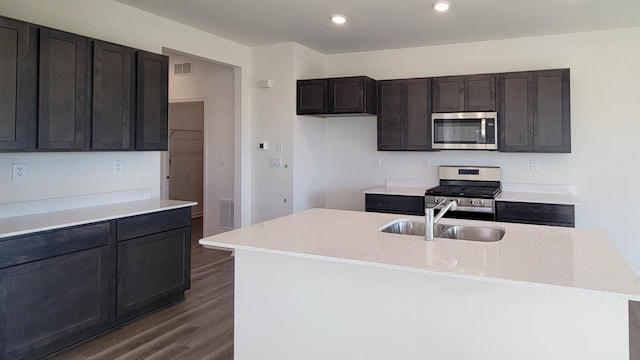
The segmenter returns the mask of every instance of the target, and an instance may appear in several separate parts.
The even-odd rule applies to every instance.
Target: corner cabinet
[[[437,113],[446,112],[487,111],[496,111],[496,78],[495,74],[482,74],[480,75],[454,76],[433,78],[433,111]]]
[[[2,84],[0,91],[0,152],[39,151],[146,150],[153,151],[166,151],[168,143],[168,57],[101,41],[78,35],[35,25],[8,18],[0,17],[0,77]]]
[[[393,150],[426,151],[431,150],[431,78],[426,78],[378,81],[378,141],[378,151]]]
[[[570,116],[570,73],[568,68],[567,69],[550,70],[499,74],[499,115],[500,137],[499,150],[503,152],[531,152],[554,153],[571,153]]]
[[[377,110],[376,81],[366,76],[321,79],[301,80],[297,80],[297,107],[296,111],[297,115],[348,116],[353,115],[375,115]]]
[[[185,290],[190,287],[190,208],[181,208],[142,215],[0,239],[0,360],[31,358],[44,358],[50,354],[114,328],[159,308],[183,299]]]
[[[37,122],[37,91],[38,87],[37,70],[38,48],[38,28],[32,25],[11,19],[0,17],[0,151],[7,150],[22,150],[35,149],[36,145],[35,137]]]

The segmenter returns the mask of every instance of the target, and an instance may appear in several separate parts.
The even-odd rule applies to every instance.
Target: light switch
[[[283,165],[283,161],[282,157],[271,157],[270,160],[270,166],[273,167],[282,167]]]

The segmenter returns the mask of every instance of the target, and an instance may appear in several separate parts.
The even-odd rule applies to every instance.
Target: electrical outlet
[[[537,172],[539,169],[539,164],[538,160],[530,160],[530,170],[533,171]]]
[[[424,158],[423,161],[423,167],[426,168],[431,167],[431,162],[430,158]]]
[[[27,164],[13,164],[12,179],[15,180],[21,180],[27,177]]]
[[[113,165],[113,172],[117,174],[122,174],[124,171],[124,161],[122,160],[114,160]]]
[[[382,163],[380,158],[379,156],[375,156],[374,159],[374,167],[382,167]]]

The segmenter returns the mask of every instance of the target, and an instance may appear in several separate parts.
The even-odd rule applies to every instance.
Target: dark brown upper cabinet
[[[487,111],[496,111],[496,74],[483,74],[481,75],[453,76],[433,78],[433,112],[444,112]]]
[[[322,79],[302,80],[297,80],[297,115],[321,115],[325,116],[356,115],[375,115],[377,110],[376,81],[365,76],[351,77]]]
[[[431,111],[431,79],[427,78],[415,79],[389,80],[378,82],[378,151],[393,150],[403,150],[426,151],[431,150],[431,123],[430,119]]]
[[[505,152],[528,152],[571,153],[570,122],[570,102],[569,69],[539,71],[499,74],[499,112],[500,139],[499,150]]]
[[[38,139],[38,149],[51,150],[83,150],[89,148],[89,128],[90,108],[88,101],[90,97],[90,58],[89,54],[90,40],[82,36],[50,29],[40,28],[39,88]]]
[[[0,16],[0,111],[0,152],[24,151],[167,150],[168,136],[168,61],[167,57],[93,39]]]
[[[327,79],[320,79],[316,80],[297,80],[297,114],[300,115],[305,114],[309,115],[314,114],[326,114],[328,111]]]
[[[155,150],[166,151],[168,146],[168,57],[152,53],[142,51],[138,51],[137,56],[137,105],[136,128],[136,149],[141,150]]]
[[[533,73],[534,117],[533,139],[534,151],[539,152],[547,152],[570,153],[571,149],[570,118],[570,82],[569,84],[570,73],[569,69],[538,71]]]
[[[37,83],[37,27],[22,22],[0,17],[0,150],[21,150],[36,149],[36,123]]]
[[[135,111],[136,99],[135,85],[134,50],[126,47],[94,40],[93,53],[93,98],[92,121],[92,132],[91,149],[102,150],[129,150],[135,148]]]

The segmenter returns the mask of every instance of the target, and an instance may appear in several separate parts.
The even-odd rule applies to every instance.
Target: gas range
[[[493,220],[493,216],[495,212],[495,197],[501,193],[501,185],[500,181],[501,171],[499,167],[483,167],[439,166],[439,173],[440,185],[425,191],[425,204],[429,206],[433,206],[443,200],[449,201],[453,200],[457,202],[457,210],[448,212],[446,217],[454,217],[472,219],[480,219]]]

